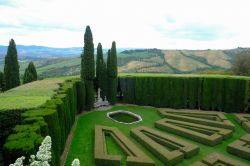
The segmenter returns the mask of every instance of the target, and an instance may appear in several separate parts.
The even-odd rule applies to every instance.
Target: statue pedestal
[[[103,100],[100,96],[100,87],[98,90],[98,93],[96,101],[94,104],[94,108],[96,108],[108,106],[110,105],[106,98],[106,95],[105,98],[104,102]]]

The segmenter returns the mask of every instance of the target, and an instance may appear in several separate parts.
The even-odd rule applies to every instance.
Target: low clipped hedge
[[[151,128],[143,126],[139,126],[141,127],[133,128],[130,132],[131,136],[137,140],[137,141],[143,145],[156,156],[167,165],[174,165],[180,162],[185,158],[191,157],[195,155],[199,152],[199,147],[197,146],[182,140],[169,135],[165,133],[160,132]]]
[[[250,94],[249,88],[250,86],[250,79],[246,77],[228,76],[207,76],[185,75],[167,75],[165,76],[121,76],[119,81],[122,93],[123,93],[123,101],[127,103],[143,105],[149,105],[159,107],[182,108],[198,109],[211,110],[218,110],[228,112],[250,112],[249,104]]]
[[[84,103],[85,99],[85,87],[83,82],[79,78],[74,80],[68,80],[63,83],[58,90],[56,95],[52,99],[47,101],[44,105],[39,108],[31,110],[24,111],[21,115],[21,124],[16,126],[13,131],[13,134],[9,135],[3,149],[4,163],[6,165],[15,161],[16,157],[25,156],[28,158],[30,154],[34,154],[43,139],[46,135],[50,135],[52,139],[52,160],[51,165],[60,165],[60,155],[62,154],[67,137],[68,134],[75,120],[76,113],[80,110],[85,107]]]
[[[218,144],[224,139],[226,139],[232,136],[233,131],[232,130],[214,127],[207,126],[203,125],[186,122],[176,120],[166,119],[166,118],[155,122],[155,127],[176,134],[193,140],[210,146],[214,146]]]
[[[134,145],[134,143],[129,140],[118,128],[105,126],[97,125],[95,127],[95,146],[94,150],[95,165],[98,166],[120,166],[121,164],[122,157],[118,155],[109,155],[106,148],[105,135],[107,133],[112,137],[113,137],[117,144],[123,151],[127,156],[126,161],[126,165],[129,166],[155,166],[154,161],[150,158],[142,151]]]

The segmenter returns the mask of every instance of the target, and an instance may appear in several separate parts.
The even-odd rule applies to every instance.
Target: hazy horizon
[[[174,1],[168,0],[149,0],[145,1],[139,0],[109,0],[105,1],[91,0],[72,0],[70,1],[62,0],[0,0],[0,45],[7,45],[11,37],[15,40],[17,45],[33,45],[60,48],[83,47],[83,38],[86,25],[91,25],[95,47],[100,41],[105,49],[111,47],[111,42],[115,39],[118,48],[148,48],[171,49],[190,49],[194,50],[207,49],[231,49],[239,47],[250,47],[250,23],[247,22],[250,17],[250,12],[247,10],[250,3],[248,0],[222,0],[218,1],[214,0],[194,0],[184,1],[178,0]]]

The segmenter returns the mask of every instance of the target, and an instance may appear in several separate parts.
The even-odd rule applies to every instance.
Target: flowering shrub
[[[52,143],[51,138],[50,136],[46,136],[42,142],[39,148],[39,151],[35,154],[37,155],[31,155],[30,157],[28,166],[50,166],[49,162],[50,162],[52,158],[51,149]],[[16,160],[14,164],[10,164],[9,166],[24,166],[23,162],[25,158],[24,155]],[[74,159],[71,165],[74,166],[80,166],[80,162],[79,159]]]

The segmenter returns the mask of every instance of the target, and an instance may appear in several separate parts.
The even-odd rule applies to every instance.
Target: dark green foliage
[[[25,70],[24,76],[23,78],[23,82],[24,84],[27,83],[34,81],[38,80],[37,79],[37,74],[36,69],[33,62],[31,61],[28,66]]]
[[[97,87],[100,88],[100,79],[103,61],[104,61],[103,58],[103,52],[101,43],[98,43],[97,51],[96,66],[96,73],[97,83]]]
[[[9,44],[6,57],[5,58],[4,72],[6,84],[6,90],[16,87],[20,85],[19,70],[18,57],[16,47],[16,45],[13,39],[11,39],[9,43]]]
[[[185,108],[195,108],[207,110],[218,110],[228,112],[245,112],[248,110],[249,106],[248,102],[249,98],[249,80],[245,79],[230,77],[217,77],[177,76],[168,76],[162,77],[156,76],[152,77],[148,76],[143,76],[133,77],[127,76],[129,77],[120,77],[120,87],[123,94],[123,100],[128,103],[134,104],[145,105],[150,105],[158,107]]]
[[[25,71],[23,78],[23,84],[29,83],[33,81],[34,79],[33,75],[32,74],[29,70],[30,69],[26,68]]]
[[[67,137],[73,124],[75,120],[76,113],[83,109],[85,106],[85,86],[82,81],[77,79],[78,80],[65,81],[61,86],[58,91],[56,95],[43,106],[37,109],[25,111],[21,116],[22,120],[21,121],[19,115],[19,122],[23,125],[18,125],[13,129],[13,134],[9,135],[7,140],[4,146],[4,161],[6,165],[12,162],[18,157],[23,156],[27,156],[34,153],[37,149],[40,144],[43,137],[47,135],[50,135],[52,139],[52,152],[53,160],[50,165],[60,165],[60,155],[62,154]],[[1,121],[3,119],[0,117]]]
[[[87,26],[85,31],[84,38],[84,50],[82,55],[81,70],[81,78],[85,80],[94,80],[95,75],[94,52],[94,47],[92,34],[91,30],[89,26]]]
[[[5,80],[4,73],[0,71],[0,92],[3,92],[5,89]]]
[[[110,52],[108,52],[107,66],[108,82],[108,99],[111,104],[115,104],[117,99],[116,99],[118,83],[117,74],[118,70],[117,69],[117,60],[116,43],[114,42],[112,42],[112,46]]]
[[[93,81],[95,77],[95,73],[94,54],[94,47],[92,34],[91,30],[89,26],[87,26],[85,31],[84,38],[84,50],[82,55],[81,68],[81,78],[85,81],[86,85],[86,109],[90,110],[93,106],[94,102],[94,85]]]
[[[86,106],[86,110],[90,110],[93,106],[95,100],[94,95],[95,92],[94,89],[93,81],[85,80],[86,96],[86,102],[85,100]]]

